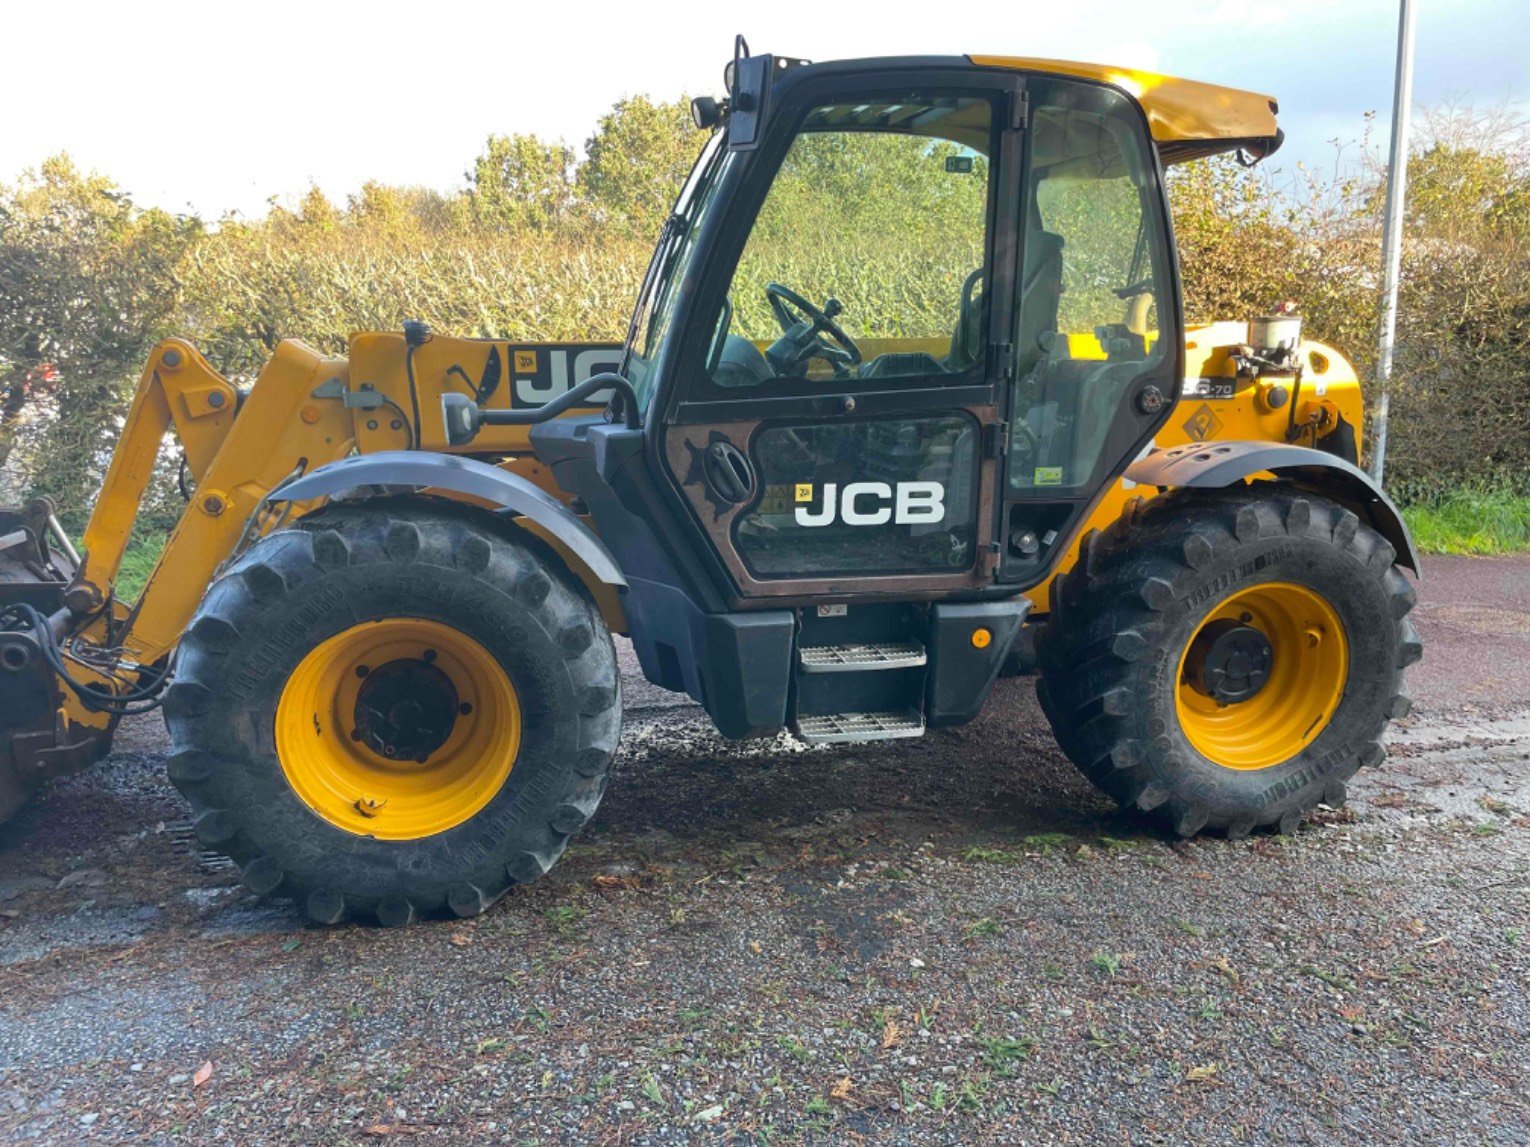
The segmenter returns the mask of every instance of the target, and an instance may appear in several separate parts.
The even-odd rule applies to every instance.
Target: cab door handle
[[[727,441],[718,441],[708,446],[705,452],[703,470],[708,486],[717,497],[729,504],[737,504],[748,500],[753,494],[756,482],[754,470],[746,455]]]

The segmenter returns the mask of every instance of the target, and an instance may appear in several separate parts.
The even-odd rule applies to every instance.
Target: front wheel
[[[1105,532],[1088,537],[1076,565],[1060,579],[1053,596],[1053,614],[1039,641],[1040,698],[1064,751],[1096,785],[1125,805],[1156,814],[1186,837],[1208,828],[1236,838],[1266,824],[1290,832],[1316,804],[1342,805],[1348,780],[1360,767],[1380,764],[1385,725],[1410,711],[1403,670],[1421,656],[1420,638],[1407,618],[1416,596],[1390,545],[1349,511],[1324,498],[1268,482],[1222,492],[1178,491],[1132,504]]]
[[[190,802],[202,842],[233,856],[252,891],[295,898],[320,923],[366,914],[393,925],[447,909],[463,917],[482,911],[510,887],[545,873],[600,802],[620,729],[619,680],[611,638],[598,610],[544,543],[480,511],[414,497],[328,508],[258,542],[213,585],[183,637],[165,711],[174,743],[169,775]]]

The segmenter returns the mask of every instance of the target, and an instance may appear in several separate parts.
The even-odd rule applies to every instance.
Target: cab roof
[[[1261,159],[1277,149],[1284,136],[1275,122],[1279,104],[1271,96],[1129,68],[1100,64],[1024,57],[972,55],[967,58],[977,66],[1062,75],[1111,84],[1134,98],[1145,110],[1152,135],[1165,165],[1243,148]]]

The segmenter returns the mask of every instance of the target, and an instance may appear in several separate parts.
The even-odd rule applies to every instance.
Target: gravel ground
[[[546,881],[515,892],[483,918],[397,930],[307,927],[294,909],[249,898],[226,867],[197,852],[162,767],[163,731],[151,720],[125,728],[109,761],[52,789],[0,831],[0,1133],[20,1141],[539,1143],[798,1142],[994,1143],[1194,1140],[1525,1143],[1530,1137],[1530,934],[1530,560],[1435,561],[1426,569],[1416,713],[1394,737],[1389,762],[1352,785],[1352,803],[1292,836],[1181,843],[1112,810],[1057,753],[1026,680],[1005,681],[978,723],[893,747],[819,750],[720,741],[693,707],[632,679],[619,774],[595,822]]]

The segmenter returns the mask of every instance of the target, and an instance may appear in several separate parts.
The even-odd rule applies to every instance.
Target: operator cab
[[[661,242],[629,339],[625,368],[664,442],[659,454],[742,598],[779,592],[768,584],[785,578],[929,577],[928,589],[1035,584],[1063,554],[1071,529],[1109,480],[1146,446],[1177,390],[1182,346],[1170,240],[1153,140],[1141,106],[1114,86],[1068,75],[920,59],[808,65],[770,58],[753,72],[761,89],[730,94],[757,109],[741,126],[737,111],[697,116],[719,127]],[[835,508],[823,500],[865,483],[939,485],[939,521],[901,521],[896,504],[885,521],[870,500]],[[728,456],[714,481],[687,461],[693,450]]]
[[[696,122],[714,130],[663,229],[629,326],[622,366],[622,422],[551,419],[531,434],[537,456],[589,509],[628,580],[622,606],[648,679],[698,698],[729,736],[792,725],[806,731],[819,716],[874,713],[888,736],[968,719],[990,685],[1028,607],[1019,595],[1055,570],[1094,504],[1170,415],[1183,373],[1184,341],[1155,124],[1130,76],[1081,66],[950,57],[810,63],[736,53],[726,101],[698,101]],[[1184,85],[1154,77],[1170,134],[1183,130]],[[894,651],[874,663],[822,667],[850,645]]]

